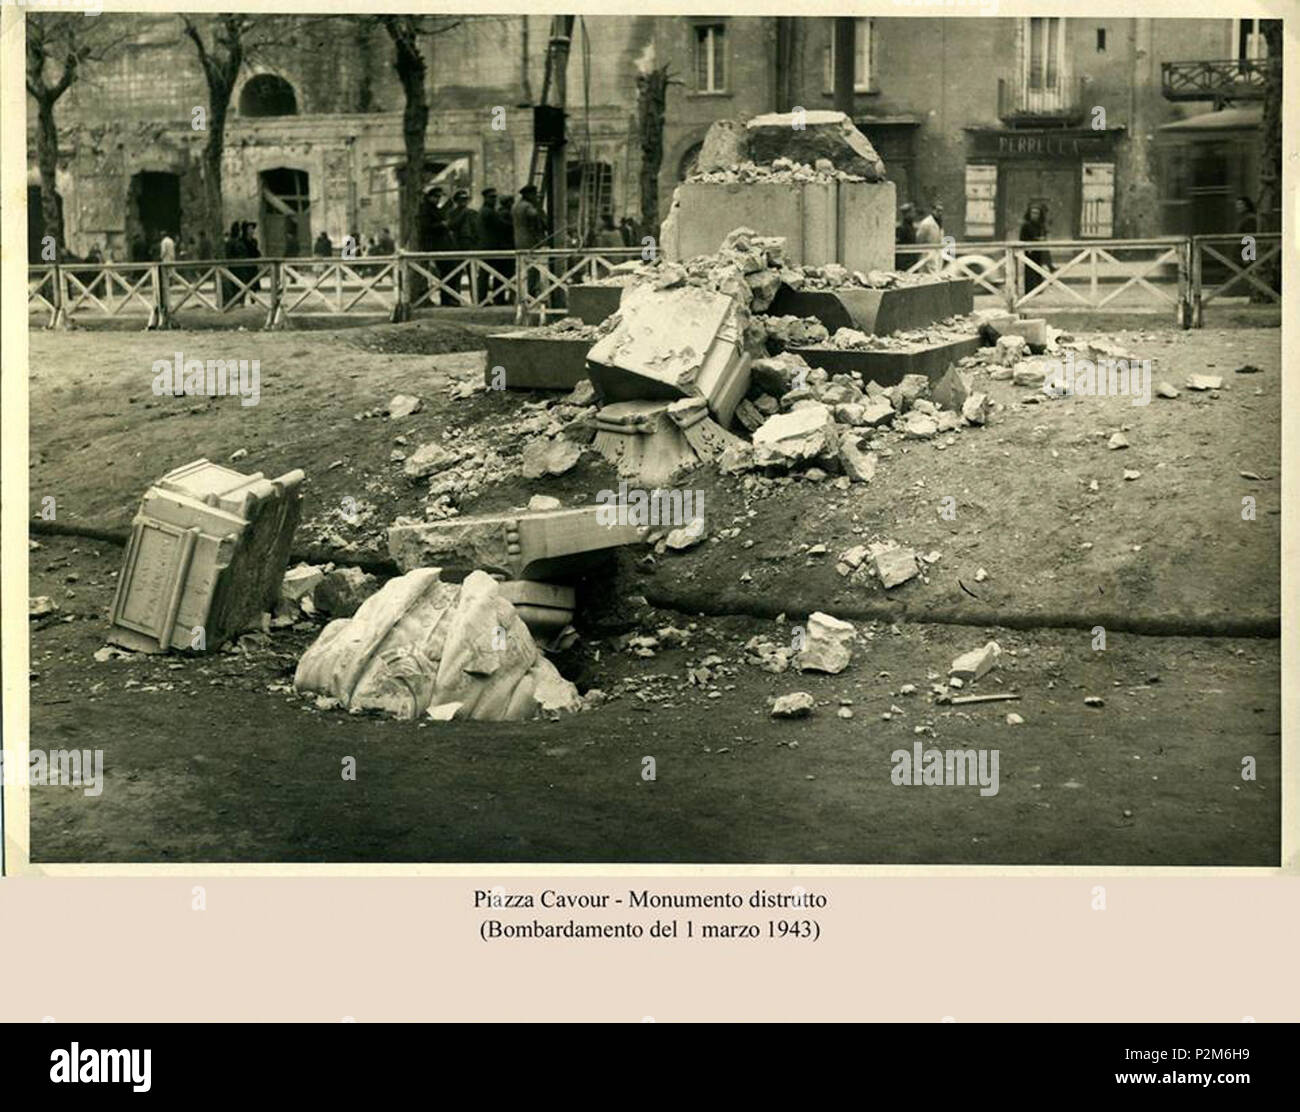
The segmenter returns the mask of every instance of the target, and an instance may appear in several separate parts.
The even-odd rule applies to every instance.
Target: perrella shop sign
[[[1111,155],[1116,137],[1122,132],[1118,129],[1105,131],[971,131],[972,157],[995,158],[1088,158]]]

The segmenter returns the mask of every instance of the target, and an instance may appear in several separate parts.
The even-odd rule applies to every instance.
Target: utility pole
[[[851,17],[834,17],[834,107],[852,119],[854,108],[855,53],[855,40],[856,20]]]
[[[548,46],[548,60],[547,87],[544,91],[544,102],[561,110],[561,126],[567,128],[563,115],[566,104],[566,74],[575,16],[555,16],[552,20],[551,34]],[[559,141],[548,147],[549,190],[548,207],[552,246],[563,246],[567,237],[567,181],[566,134],[559,135]]]

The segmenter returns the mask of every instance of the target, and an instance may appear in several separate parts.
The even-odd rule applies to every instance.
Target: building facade
[[[946,19],[877,17],[856,20],[854,119],[881,153],[902,200],[943,207],[944,229],[962,241],[1013,238],[1030,201],[1048,206],[1050,234],[1058,238],[1140,237],[1225,219],[1217,203],[1188,208],[1195,156],[1176,152],[1209,133],[1221,158],[1256,140],[1251,105],[1193,80],[1171,96],[1169,65],[1258,57],[1260,38],[1250,21],[1051,17]],[[371,20],[306,21],[289,44],[256,53],[239,77],[226,127],[223,181],[225,221],[257,220],[264,254],[305,252],[322,229],[337,247],[347,233],[366,237],[398,228],[398,188],[405,164],[401,125],[403,98],[387,33]],[[670,74],[659,181],[661,215],[714,120],[833,105],[833,19],[788,17],[591,16],[576,23],[566,79],[569,222],[584,229],[640,211],[641,154],[636,121],[637,76],[643,67],[668,64]],[[132,16],[138,29],[131,42],[72,86],[56,107],[61,149],[58,181],[67,247],[81,255],[97,242],[121,260],[168,229],[195,243],[204,220],[200,157],[207,92],[197,57],[176,16]],[[548,16],[477,17],[423,41],[430,113],[423,179],[471,189],[516,190],[529,179],[533,153],[533,105],[541,98],[550,25]],[[29,131],[29,220],[41,226],[33,133]],[[1200,162],[1207,189],[1245,189],[1245,182],[1206,167]],[[1234,113],[1229,141],[1222,137],[1220,107]],[[1178,125],[1203,116],[1201,128]]]

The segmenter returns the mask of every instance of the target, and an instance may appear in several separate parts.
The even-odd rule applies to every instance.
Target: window
[[[966,198],[965,235],[969,237],[994,237],[995,231],[997,188],[997,165],[967,164],[966,169],[965,191]]]
[[[1103,28],[1097,28],[1096,35],[1096,52],[1103,53],[1106,51],[1106,30]]]
[[[871,88],[872,18],[857,18],[855,22],[854,42],[855,46],[854,92],[869,92]],[[824,90],[829,93],[834,91],[835,57],[835,39],[833,21],[827,20],[830,25],[830,44],[824,51]]]
[[[701,24],[695,26],[696,46],[696,88],[698,92],[725,92],[725,24]]]
[[[1080,238],[1110,238],[1112,234],[1114,194],[1114,165],[1110,163],[1083,163],[1082,168],[1082,197],[1080,231]]]
[[[1024,20],[1024,66],[1025,88],[1035,90],[1060,88],[1064,56],[1064,20],[1060,17],[1031,17]]]
[[[249,79],[241,92],[239,103],[240,116],[254,118],[293,115],[298,111],[294,89],[287,81],[273,74],[260,74]]]

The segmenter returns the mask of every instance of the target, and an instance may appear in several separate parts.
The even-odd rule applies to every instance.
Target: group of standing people
[[[937,202],[922,216],[919,207],[912,202],[906,202],[901,207],[896,229],[896,245],[936,245],[936,249],[928,254],[923,270],[938,271],[942,265],[942,257],[937,247],[943,240],[943,206]],[[1048,206],[1041,202],[1031,202],[1027,206],[1018,230],[1018,239],[1023,242],[1039,242],[1049,240],[1048,217]],[[1039,286],[1053,266],[1050,250],[1036,249],[1025,252],[1027,263],[1024,268],[1023,290],[1026,294]],[[898,253],[895,259],[895,269],[906,270],[914,257],[909,253]]]

